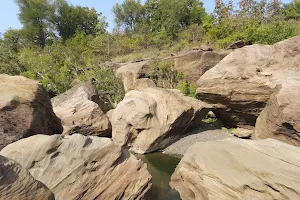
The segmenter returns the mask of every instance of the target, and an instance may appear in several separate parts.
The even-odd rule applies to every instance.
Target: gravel
[[[164,154],[168,154],[172,155],[183,156],[188,149],[190,147],[194,144],[198,142],[204,142],[214,140],[219,140],[235,137],[226,130],[218,129],[215,130],[208,130],[189,135],[186,136],[182,138],[176,142],[172,144],[163,151]]]

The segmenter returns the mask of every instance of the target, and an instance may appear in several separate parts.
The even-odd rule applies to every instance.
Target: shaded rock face
[[[174,58],[175,63],[175,67],[178,71],[182,72],[185,76],[185,79],[190,83],[196,85],[196,83],[203,74],[210,69],[220,62],[224,57],[228,55],[226,52],[220,53],[212,51],[196,50],[192,51],[190,51],[186,53],[182,54],[179,55]]]
[[[252,45],[252,43],[251,42],[247,42],[240,40],[238,41],[237,41],[229,45],[226,49],[228,50],[232,50],[241,48],[248,45]]]
[[[69,135],[77,133],[85,135],[104,136],[111,136],[111,125],[109,120],[103,111],[102,111],[100,106],[103,102],[101,104],[99,97],[96,93],[93,87],[90,83],[82,83],[78,84],[66,92],[52,99],[53,109],[56,114],[61,120],[64,127],[64,134]]]
[[[44,88],[35,81],[19,76],[0,75],[0,145],[0,149],[13,142],[25,137],[42,133],[51,135],[52,134],[60,134],[63,130],[60,120],[56,116],[53,111],[49,96]]]
[[[271,200],[275,199],[288,200],[300,199],[300,183],[299,179],[300,173],[300,148],[289,145],[276,140],[270,139],[257,141],[233,139],[206,142],[204,143],[198,143],[191,147],[185,155],[177,167],[171,179],[170,185],[178,191],[183,200],[199,200],[220,199],[225,200],[248,199],[258,199]]]
[[[175,140],[189,128],[197,126],[206,115],[209,110],[204,103],[195,99],[184,96],[178,92],[166,89],[156,88],[147,88],[139,91],[131,91],[127,93],[123,101],[119,103],[112,116],[113,139],[118,145],[125,146],[129,146],[132,151],[140,154],[152,152],[163,148]]]
[[[126,151],[124,151],[107,138],[101,138],[93,136],[84,136],[75,134],[71,136],[63,136],[55,135],[53,136],[39,135],[24,139],[7,146],[0,153],[9,158],[17,161],[32,174],[33,177],[47,185],[55,195],[56,200],[97,199],[101,200],[106,199],[141,199],[151,186],[151,177],[148,172],[145,164]]]
[[[18,200],[42,200],[40,199],[47,200],[55,200],[53,193],[42,183],[34,179],[30,173],[27,170],[23,169],[21,165],[14,161],[4,157],[0,155],[0,189],[1,199]]]
[[[146,88],[151,87],[156,87],[155,83],[150,79],[146,78],[144,78],[145,74],[145,72],[144,68],[146,68],[148,63],[148,61],[140,61],[142,62],[129,63],[119,68],[116,72],[116,76],[122,80],[124,86],[125,92],[127,92],[133,90]]]
[[[281,85],[277,87],[276,91],[272,94],[270,99],[258,118],[256,122],[255,130],[252,139],[258,139],[273,138],[296,146],[300,146],[300,101],[299,103],[300,95],[300,81],[294,80],[287,80]]]
[[[254,45],[245,47],[234,51],[213,68],[206,72],[198,81],[197,98],[208,103],[220,104],[221,108],[212,110],[224,124],[232,127],[236,126],[245,127],[254,126],[257,118],[259,114],[265,106],[276,86],[280,84],[286,79],[300,76],[300,36],[299,36],[278,43],[274,45]]]

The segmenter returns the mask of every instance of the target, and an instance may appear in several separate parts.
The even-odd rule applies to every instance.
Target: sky
[[[4,33],[7,29],[12,28],[18,29],[22,27],[18,19],[18,15],[19,11],[17,6],[14,1],[15,0],[1,0],[0,13],[0,33]],[[104,16],[108,17],[107,18],[107,22],[109,23],[108,31],[112,31],[112,30],[114,26],[112,8],[116,3],[122,3],[123,0],[66,0],[70,3],[74,5],[78,5],[90,7],[94,7],[98,12],[102,12]],[[206,8],[208,12],[212,12],[214,7],[214,1],[212,0],[203,0],[205,8]],[[290,0],[285,0],[282,2],[290,2]]]

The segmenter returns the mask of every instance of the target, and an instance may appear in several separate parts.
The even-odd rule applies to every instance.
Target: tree
[[[118,4],[118,2],[113,8],[113,10],[112,10],[115,16],[115,21],[118,26],[123,27],[128,30],[132,32],[134,32],[137,24],[139,22],[143,19],[144,11],[144,9],[140,1],[141,0],[125,0],[122,4]]]
[[[267,5],[268,17],[272,18],[277,17],[280,15],[281,7],[281,0],[271,0]]]
[[[38,45],[42,47],[44,47],[46,43],[47,38],[50,36],[53,29],[50,18],[54,15],[54,7],[51,0],[15,0],[20,10],[19,18],[21,23],[23,24],[23,32],[29,41],[33,42]]]
[[[69,5],[65,0],[57,0],[56,3],[56,13],[57,13],[54,17],[53,21],[60,36],[65,40],[69,39],[75,36],[76,33],[82,31],[87,35],[96,35],[96,33],[104,33],[107,26],[107,24],[104,17],[102,17],[102,13],[98,14],[96,10],[92,8],[92,9],[85,7]]]
[[[14,29],[8,29],[4,34],[3,39],[4,37],[3,41],[14,53],[18,53],[21,47],[20,41],[22,36],[21,36],[22,34],[20,30]]]
[[[289,4],[285,4],[283,10],[283,14],[285,19],[288,20],[292,19],[296,20],[300,20],[300,0],[294,0]]]

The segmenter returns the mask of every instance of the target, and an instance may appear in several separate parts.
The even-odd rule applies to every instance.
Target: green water
[[[170,188],[169,183],[171,176],[173,173],[177,165],[180,161],[180,159],[175,157],[170,156],[160,153],[151,153],[153,154],[141,155],[136,156],[141,159],[147,164],[147,168],[152,177],[152,187],[148,193],[147,192],[146,199],[149,200],[180,200],[179,194],[175,191]]]

